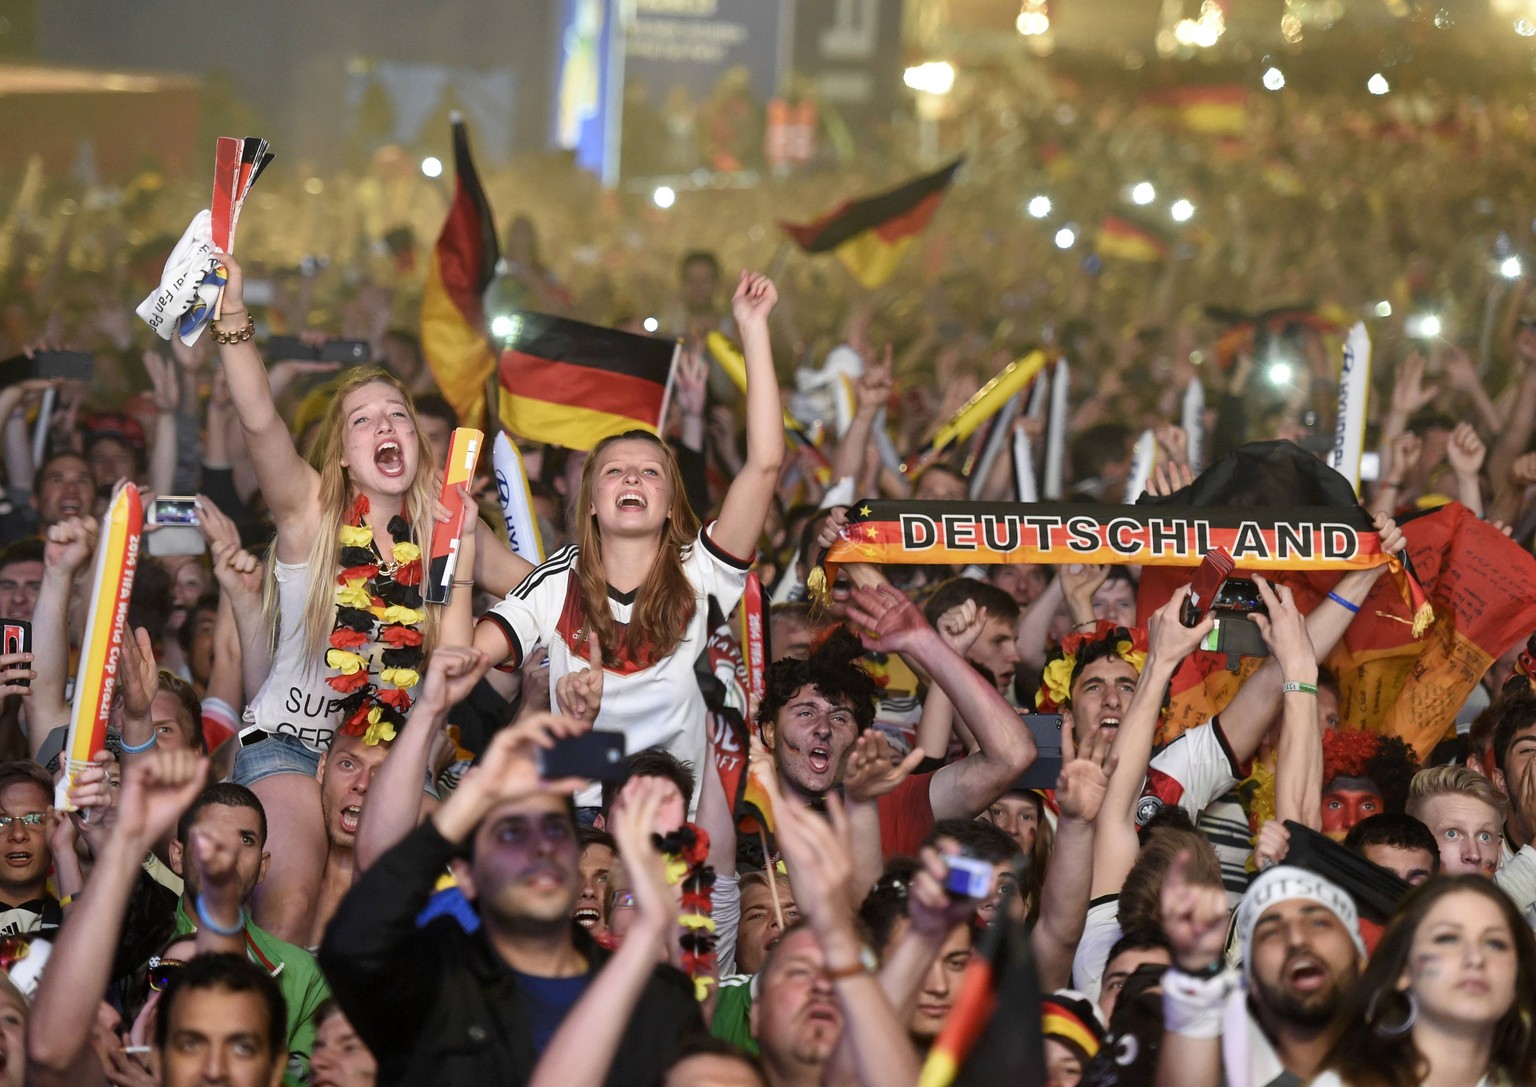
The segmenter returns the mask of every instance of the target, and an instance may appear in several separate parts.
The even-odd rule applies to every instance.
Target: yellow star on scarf
[[[867,517],[871,515],[872,511],[868,504],[861,506],[858,512],[860,517]]]
[[[872,541],[878,539],[879,533],[876,527],[871,525],[865,527],[865,533],[867,538]]]

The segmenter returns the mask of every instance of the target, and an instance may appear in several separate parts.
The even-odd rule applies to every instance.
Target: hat
[[[1066,1042],[1081,1050],[1085,1059],[1092,1059],[1097,1053],[1103,1040],[1104,1029],[1091,1002],[1081,993],[1066,989],[1056,991],[1041,1000],[1042,1036]]]
[[[123,413],[107,411],[93,413],[83,422],[88,444],[100,439],[113,439],[142,452],[146,447],[146,439],[143,427],[137,420]]]
[[[1285,901],[1304,900],[1317,903],[1334,913],[1344,925],[1361,957],[1367,954],[1359,929],[1356,906],[1350,895],[1332,881],[1301,868],[1288,865],[1277,865],[1263,871],[1253,880],[1237,907],[1237,938],[1245,974],[1251,977],[1251,952],[1253,932],[1261,916],[1271,907]]]

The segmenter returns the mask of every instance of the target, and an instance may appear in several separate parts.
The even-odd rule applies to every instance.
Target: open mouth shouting
[[[583,927],[587,929],[594,929],[600,921],[600,913],[595,907],[584,906],[575,910],[573,914],[574,920]]]
[[[807,759],[811,770],[818,775],[825,773],[831,767],[831,751],[826,745],[816,744],[807,749]]]
[[[616,504],[618,509],[622,511],[645,511],[648,507],[648,501],[645,495],[637,490],[629,490],[621,492],[617,497]]]
[[[4,856],[5,862],[8,867],[14,869],[23,869],[29,867],[33,862],[33,855],[30,851],[20,850],[6,852]]]
[[[399,443],[392,439],[387,439],[376,447],[374,458],[377,467],[386,477],[397,478],[403,475],[406,468],[403,450]]]
[[[340,828],[346,835],[356,835],[360,825],[360,817],[361,811],[360,806],[352,805],[343,808],[339,814],[339,822]]]
[[[1288,986],[1294,990],[1309,993],[1321,990],[1329,984],[1329,975],[1320,962],[1311,955],[1303,954],[1295,957],[1288,962],[1283,976]]]
[[[1109,733],[1111,737],[1117,734],[1121,722],[1119,716],[1107,716],[1102,718],[1098,726],[1101,731],[1105,731]]]

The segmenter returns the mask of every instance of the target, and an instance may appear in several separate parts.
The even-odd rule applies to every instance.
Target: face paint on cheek
[[[1434,980],[1442,974],[1442,963],[1439,954],[1425,952],[1420,952],[1413,955],[1413,975],[1415,979]]]

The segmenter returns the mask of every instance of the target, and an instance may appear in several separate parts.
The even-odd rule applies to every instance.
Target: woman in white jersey
[[[437,501],[436,474],[409,395],[395,378],[376,368],[348,371],[329,402],[308,459],[302,458],[274,404],[266,371],[249,333],[254,325],[243,305],[241,269],[224,255],[229,277],[215,331],[227,380],[262,492],[276,525],[269,599],[274,626],[274,656],[270,674],[247,708],[233,778],[253,789],[265,806],[270,868],[253,901],[257,923],[285,940],[305,943],[329,846],[315,769],[338,729],[364,736],[370,744],[387,740],[405,719],[428,652],[438,641],[440,625],[452,621],[455,643],[469,639],[469,592],[455,592],[447,609],[420,602],[422,551],[433,519],[448,517]],[[472,575],[484,589],[507,593],[532,568],[477,520]]]
[[[636,430],[603,440],[586,460],[578,496],[578,544],[555,553],[485,617],[475,632],[475,647],[516,668],[536,645],[548,648],[551,681],[567,711],[580,713],[593,707],[572,704],[570,682],[562,690],[559,680],[584,667],[594,637],[602,653],[601,675],[585,678],[578,689],[592,695],[601,681],[595,728],[625,732],[629,752],[657,746],[692,764],[703,779],[708,748],[704,706],[693,667],[708,638],[709,596],[728,614],[739,599],[762,532],[784,453],[782,411],[772,361],[767,321],[778,296],[767,277],[743,272],[732,302],[746,361],[747,453],[744,467],[731,483],[716,521],[702,529],[687,501],[671,449],[654,435]],[[595,794],[581,796],[580,803],[596,805]]]

